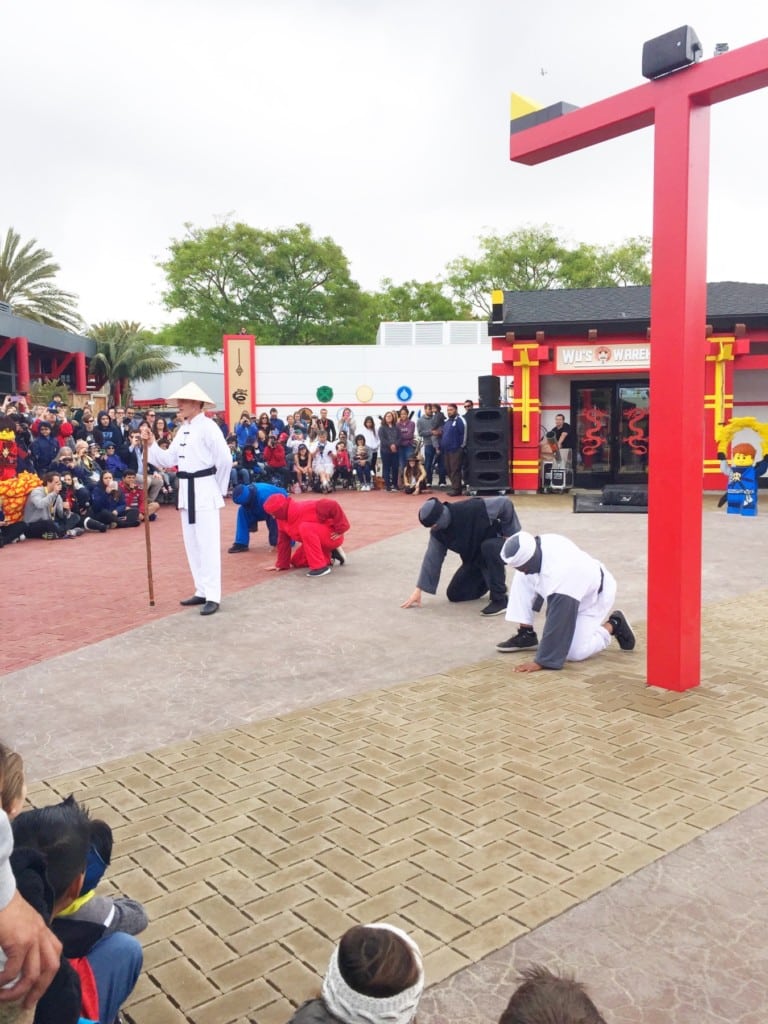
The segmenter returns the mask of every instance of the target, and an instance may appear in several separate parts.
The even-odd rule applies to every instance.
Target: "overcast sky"
[[[639,84],[643,41],[690,22],[710,59],[717,41],[738,47],[768,36],[765,0],[646,0],[636,3],[598,0],[234,0],[5,0],[0,6],[2,21],[0,159],[0,235],[10,226],[50,250],[62,267],[58,284],[78,294],[86,322],[129,318],[154,327],[171,319],[160,303],[164,274],[154,266],[188,222],[204,228],[229,215],[262,229],[308,222],[316,235],[329,235],[342,247],[361,286],[374,290],[381,278],[434,280],[452,257],[475,254],[478,234],[546,223],[569,240],[612,244],[632,235],[651,233],[652,132],[648,130],[533,168],[509,163],[509,94],[513,90],[546,104],[562,99],[581,106]],[[768,89],[713,108],[708,279],[768,282],[768,202],[765,183],[768,153]]]

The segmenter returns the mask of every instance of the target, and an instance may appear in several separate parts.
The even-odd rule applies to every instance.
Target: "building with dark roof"
[[[535,490],[541,485],[542,441],[546,455],[547,433],[554,425],[555,416],[561,413],[569,427],[575,486],[600,487],[608,483],[642,483],[647,474],[652,394],[650,383],[652,340],[649,287],[630,287],[494,292],[492,317],[489,328],[494,354],[493,374],[509,380],[507,398],[512,410],[511,483],[516,490]],[[707,285],[707,322],[702,327],[702,356],[706,378],[706,395],[702,414],[707,429],[702,472],[704,489],[720,489],[724,481],[717,458],[717,429],[740,416],[768,420],[768,285],[736,282],[720,282]],[[760,439],[741,435],[738,440],[751,440],[760,451]],[[679,442],[684,443],[686,425],[681,422]]]
[[[0,302],[0,393],[27,394],[33,381],[60,379],[75,392],[85,393],[87,384],[87,361],[95,354],[96,346],[92,339],[15,315],[7,304]]]

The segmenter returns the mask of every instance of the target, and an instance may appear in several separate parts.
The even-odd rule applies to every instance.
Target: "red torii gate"
[[[764,39],[511,135],[510,159],[533,165],[654,125],[654,191],[651,302],[651,435],[649,473],[648,622],[647,684],[681,692],[700,683],[702,522],[701,509],[701,469],[704,447],[705,360],[702,349],[706,319],[706,275],[710,105],[768,87],[768,39]],[[685,447],[676,444],[685,426]]]

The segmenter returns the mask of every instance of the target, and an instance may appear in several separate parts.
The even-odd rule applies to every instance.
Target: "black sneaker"
[[[341,545],[331,551],[331,557],[332,561],[337,561],[340,565],[344,565],[346,561],[346,556]]]
[[[628,621],[623,612],[616,610],[609,616],[608,621],[613,628],[613,633],[621,649],[625,651],[630,651],[634,649],[636,643],[636,639],[633,631]]]
[[[305,574],[309,577],[320,577],[330,573],[331,571],[331,565],[327,565],[320,568],[312,569]]]
[[[246,545],[235,543],[228,549],[228,553],[234,553],[245,552],[249,550],[248,544]]]
[[[496,649],[501,652],[507,653],[533,649],[538,646],[538,640],[536,632],[533,629],[520,627],[517,634],[509,639],[496,645]]]
[[[493,600],[481,610],[481,615],[486,616],[493,616],[506,612],[507,603],[506,599],[499,601]]]

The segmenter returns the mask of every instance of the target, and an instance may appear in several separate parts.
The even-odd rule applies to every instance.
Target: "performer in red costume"
[[[331,572],[331,562],[345,563],[346,557],[341,546],[350,525],[340,505],[333,499],[298,501],[278,493],[269,497],[263,505],[264,511],[276,519],[278,526],[277,558],[274,569],[278,571],[309,566],[308,576],[313,577],[323,576]],[[291,555],[291,541],[300,542]]]

